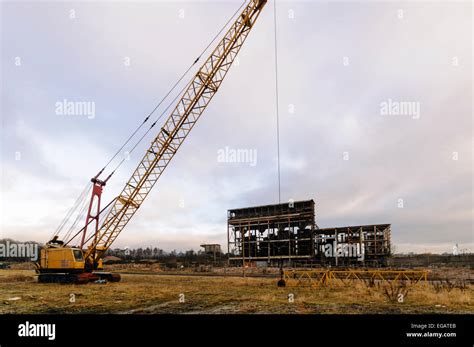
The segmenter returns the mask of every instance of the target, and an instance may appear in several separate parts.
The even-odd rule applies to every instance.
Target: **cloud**
[[[452,244],[472,245],[472,65],[469,5],[465,3],[437,3],[404,5],[404,19],[399,19],[397,3],[293,2],[278,6],[280,159],[282,201],[314,198],[317,205],[317,224],[322,227],[391,222],[393,239],[399,251],[412,250],[451,251]],[[2,235],[22,239],[46,240],[91,176],[102,167],[222,25],[238,3],[75,3],[76,20],[69,19],[69,3],[27,4],[3,3],[4,39],[2,54],[3,81],[10,81],[2,90]],[[226,211],[231,208],[278,202],[275,84],[272,10],[265,9],[239,55],[239,65],[232,67],[219,91],[147,199],[113,246],[155,246],[170,250],[197,249],[201,242],[226,243]],[[106,187],[103,201],[108,201],[119,193],[153,138],[151,133],[119,170]],[[54,112],[54,103],[63,99],[96,102],[96,119],[57,116]],[[420,102],[420,118],[380,114],[380,103],[387,100]],[[217,162],[219,148],[257,149],[258,164]],[[13,65],[15,56],[22,56],[22,67]],[[14,161],[14,152],[21,151],[22,161]],[[400,197],[404,202],[403,210],[397,206]],[[179,9],[184,9],[184,18],[179,18]],[[287,15],[291,8],[294,20]],[[128,56],[131,65],[123,64]]]

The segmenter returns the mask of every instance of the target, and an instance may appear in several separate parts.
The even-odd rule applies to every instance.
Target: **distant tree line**
[[[207,264],[214,263],[214,254],[207,254],[201,250],[198,251],[190,250],[184,252],[175,250],[168,252],[156,247],[150,247],[144,248],[140,247],[138,248],[129,248],[123,249],[117,248],[108,250],[105,255],[108,256],[114,256],[119,258],[123,261],[154,261],[166,263],[175,263],[177,262],[185,264],[190,264],[194,263]],[[220,262],[227,258],[222,254],[217,254],[215,261]]]
[[[109,249],[104,256],[114,256],[120,258],[123,262],[138,261],[156,261],[166,263],[199,263],[206,264],[214,263],[214,254],[206,254],[203,250],[195,251],[192,249],[184,252],[175,250],[168,252],[156,247],[148,247],[144,248],[141,247],[137,248],[127,248],[123,249],[119,248]],[[18,245],[36,245],[35,250],[39,259],[41,250],[44,246],[44,244],[33,241],[28,241],[22,242],[9,238],[2,238],[0,241],[0,262],[24,262],[31,261],[31,257],[19,257],[17,253],[15,256],[7,256],[11,254],[10,250]],[[216,254],[216,263],[227,258],[222,254]]]

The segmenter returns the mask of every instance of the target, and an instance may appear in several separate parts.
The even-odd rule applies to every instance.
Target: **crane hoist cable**
[[[125,147],[138,132],[149,119],[153,114],[166,99],[173,91],[176,87],[184,78],[196,63],[199,58],[197,58],[195,62],[190,65],[187,69],[175,83],[171,88],[142,122],[132,133],[122,145],[109,160],[104,167],[99,171],[102,173]]]
[[[159,116],[150,126],[148,129],[140,138],[131,149],[128,154],[131,154],[143,140],[160,119],[166,114],[170,107],[174,105],[176,101],[181,95],[188,87],[191,82],[183,86],[183,87],[177,95],[173,98],[168,105]],[[121,165],[125,162],[126,158],[123,158],[119,163],[114,169],[112,172],[112,174],[121,167]]]
[[[85,218],[86,210],[87,212],[88,203],[87,199],[85,199],[83,204],[76,217],[71,225],[68,230],[64,237],[64,239],[67,239],[72,233],[75,229],[78,223]]]
[[[100,216],[99,221],[99,225],[101,225],[106,216],[112,207],[112,203],[117,199],[113,199],[100,211],[99,216]],[[95,236],[94,232],[91,232],[85,241],[86,245],[89,241],[91,241],[94,236]],[[76,236],[78,236],[83,229],[81,229],[75,236],[71,238],[69,242],[73,240]]]
[[[274,16],[274,48],[275,70],[275,91],[276,113],[276,128],[277,150],[277,160],[278,182],[278,200],[281,204],[281,183],[280,160],[280,141],[279,118],[279,100],[278,77],[278,67],[277,32],[277,19],[276,0],[274,0],[273,12]]]
[[[99,174],[103,173],[105,170],[139,131],[143,126],[170,95],[182,81],[184,78],[199,61],[202,56],[219,37],[232,20],[239,12],[245,4],[247,0],[244,0],[239,7],[230,17],[217,33],[210,41],[193,62],[173,85],[165,95],[153,109],[131,134],[100,171]],[[89,181],[85,189],[80,194],[73,206],[68,212],[54,233],[50,238],[51,239],[58,235],[69,221],[76,210],[86,198],[92,187],[92,185]],[[143,134],[128,153],[132,153],[154,126],[165,114],[183,92],[184,92],[191,82],[188,82],[179,92],[168,105],[165,109],[155,120],[144,134]],[[123,158],[109,176],[113,175],[116,171],[123,163],[127,159]],[[77,219],[81,214],[80,212],[73,225],[77,225]],[[70,236],[71,232],[69,228],[66,239]],[[110,205],[113,200],[109,203]]]
[[[218,90],[231,66],[267,1],[263,0],[250,0],[232,24],[211,53],[195,74],[190,84],[145,152],[143,157],[122,189],[108,215],[100,227],[96,226],[96,232],[93,241],[87,245],[84,255],[87,270],[96,269],[103,255],[135,214],[170,162]],[[97,194],[101,193],[101,187],[105,186],[105,181],[97,181]],[[82,235],[81,248],[85,244],[84,240],[85,230]]]
[[[101,216],[100,218],[99,225],[101,225],[103,221],[112,207],[112,203],[115,202],[116,199],[111,200],[109,203],[106,207],[101,210],[100,215]],[[86,244],[90,241],[91,241],[95,234],[92,232],[86,240],[85,242]]]
[[[206,59],[197,70],[173,109],[150,144],[145,153],[120,193],[104,210],[108,210],[104,218],[100,204],[103,189],[111,174],[104,180],[99,178],[101,172],[92,178],[93,188],[85,225],[79,232],[81,242],[72,247],[57,239],[51,240],[42,250],[41,261],[35,264],[41,282],[74,282],[91,281],[98,276],[114,282],[120,280],[119,276],[102,271],[102,258],[114,241],[138,210],[212,99],[218,91],[228,72],[268,0],[250,0],[243,2],[245,6],[238,15]],[[75,258],[76,249],[82,251],[83,257],[72,263],[69,261],[72,251]],[[57,259],[64,260],[59,262],[49,262],[47,257],[53,253]],[[88,229],[89,224],[94,229]]]
[[[132,133],[123,144],[109,160],[106,164],[100,171],[101,174],[125,147],[138,132],[142,127],[162,104],[171,94],[181,82],[190,71],[199,61],[202,56],[220,36],[221,34],[229,24],[232,20],[240,11],[245,4],[247,0],[244,0],[239,7],[226,22],[193,62],[180,77],[174,84],[171,88],[142,122]],[[173,100],[168,106],[157,118],[151,126],[146,132],[133,147],[134,150],[153,127],[163,116],[169,108],[185,90],[189,84],[189,83],[183,87]],[[113,170],[111,175],[122,165],[125,160],[126,159],[122,159],[118,166]],[[129,153],[133,152],[131,150]]]
[[[65,238],[64,241],[65,241],[64,246],[68,245],[70,243],[83,231],[86,226],[92,222],[92,220],[90,220],[87,225],[83,227],[78,231],[73,236],[68,239]],[[110,208],[112,204],[116,199],[113,199],[100,211],[99,215],[104,216],[106,213]]]
[[[80,205],[82,205],[84,201],[86,201],[90,191],[92,189],[92,185],[89,181],[76,199],[73,205],[69,210],[61,222],[58,226],[53,234],[50,238],[51,239],[53,238],[61,232],[64,227],[69,221],[69,220],[74,213]]]

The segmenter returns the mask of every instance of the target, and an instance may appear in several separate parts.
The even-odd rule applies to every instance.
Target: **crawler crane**
[[[92,193],[84,227],[69,239],[60,239],[59,235],[55,235],[40,252],[40,258],[36,265],[36,270],[39,275],[39,282],[51,282],[82,283],[100,279],[111,281],[120,281],[120,275],[103,272],[102,258],[135,214],[146,198],[221,85],[233,62],[265,5],[267,0],[250,0],[245,6],[207,59],[200,67],[178,100],[175,107],[154,139],[120,194],[102,209],[100,203],[102,192],[112,174],[103,179],[99,178],[105,171],[101,170],[92,180]],[[101,215],[107,208],[107,212]]]

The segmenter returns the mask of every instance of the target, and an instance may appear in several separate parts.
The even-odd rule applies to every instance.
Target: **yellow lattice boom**
[[[114,241],[141,205],[209,103],[219,88],[240,49],[261,12],[267,0],[251,0],[245,7],[209,57],[202,65],[189,84],[169,117],[166,121],[122,191],[116,199],[94,239],[88,247],[85,258],[90,264],[95,264]]]

